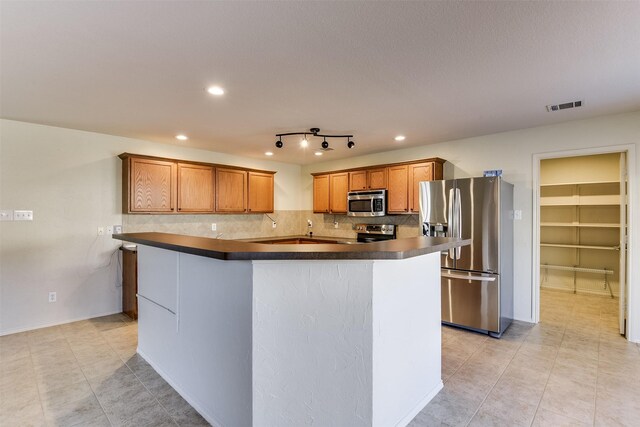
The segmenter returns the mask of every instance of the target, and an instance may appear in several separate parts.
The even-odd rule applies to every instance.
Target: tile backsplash
[[[311,211],[280,210],[268,215],[260,214],[223,215],[219,214],[193,215],[161,215],[127,214],[123,215],[123,232],[127,233],[140,232],[162,232],[207,237],[218,237],[224,239],[239,239],[286,236],[293,235],[302,235],[312,231],[315,236],[355,238],[356,234],[352,228],[355,223],[386,224],[394,224],[398,226],[397,233],[399,238],[418,236],[420,232],[418,215],[393,215],[375,218],[363,218],[349,217],[345,215],[316,214]],[[277,224],[276,229],[272,228],[272,221],[269,217],[273,218]],[[313,225],[310,229],[307,225],[307,220],[311,220]],[[212,231],[212,223],[216,223],[216,231]],[[338,222],[338,228],[334,228],[334,221]]]

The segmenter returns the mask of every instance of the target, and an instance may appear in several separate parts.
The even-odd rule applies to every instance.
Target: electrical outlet
[[[33,219],[33,211],[25,210],[14,210],[13,215],[14,221],[32,221]]]
[[[103,236],[104,234],[104,227],[97,227],[97,235],[99,236]]]
[[[119,234],[122,233],[122,225],[114,225],[113,228],[115,234]]]
[[[308,219],[307,221],[307,225],[309,228],[313,227],[313,223],[312,220]]]
[[[0,210],[0,221],[13,221],[13,210]]]
[[[211,231],[217,231],[217,225],[216,223],[212,223],[211,226]]]
[[[55,292],[49,292],[49,297],[48,302],[51,303],[55,303],[57,300],[57,293]]]
[[[514,213],[514,220],[522,220],[522,210],[515,210]]]
[[[274,220],[272,223],[272,227],[274,230],[277,226],[277,224]]]
[[[113,226],[107,226],[106,229],[106,233],[109,235],[113,234]]]
[[[336,221],[333,223],[334,229],[338,229],[339,227],[339,223]]]

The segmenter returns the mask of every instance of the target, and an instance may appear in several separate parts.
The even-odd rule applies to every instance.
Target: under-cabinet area
[[[621,296],[621,286],[624,286],[625,256],[624,239],[626,228],[626,186],[621,166],[625,163],[621,153],[541,160],[540,213],[540,275],[542,288],[601,295],[613,298]]]
[[[354,169],[327,172],[313,173],[313,212],[318,213],[347,214],[347,193],[351,191],[359,191],[387,189],[387,214],[419,214],[419,194],[418,185],[420,181],[427,181],[443,179],[443,165],[445,161],[439,157],[408,162],[371,166]]]
[[[274,212],[274,176],[275,172],[242,168],[231,166],[162,158],[124,153],[119,156],[122,160],[122,205],[123,213],[166,214],[246,213],[263,213]]]

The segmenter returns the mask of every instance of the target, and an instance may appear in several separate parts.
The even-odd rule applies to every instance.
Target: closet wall
[[[562,290],[580,293],[598,294],[614,297],[619,296],[620,258],[620,214],[621,210],[620,181],[620,153],[541,160],[540,215],[541,220],[540,275],[542,288]]]

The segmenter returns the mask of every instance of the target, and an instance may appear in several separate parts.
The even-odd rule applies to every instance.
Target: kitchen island
[[[139,304],[138,353],[212,424],[219,426],[385,426],[406,425],[441,388],[440,281],[440,251],[468,244],[468,240],[420,237],[356,245],[334,244],[265,244],[158,233],[114,234],[116,239],[138,244]]]

